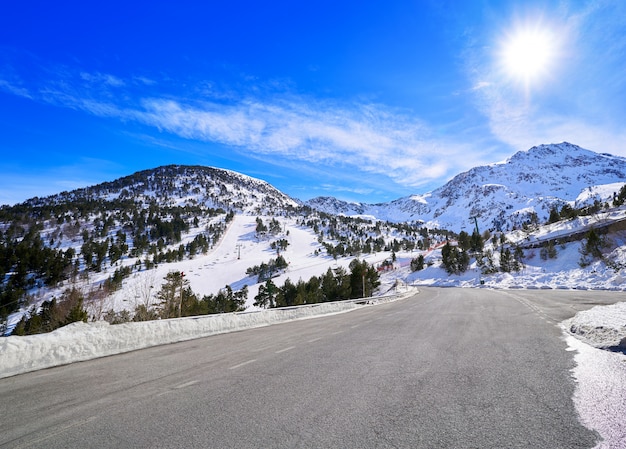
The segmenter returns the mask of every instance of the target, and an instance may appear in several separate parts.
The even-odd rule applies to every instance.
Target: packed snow
[[[622,302],[611,305],[603,306],[597,306],[591,309],[579,312],[575,317],[563,323],[566,330],[584,342],[596,348],[603,349],[607,349],[626,352],[626,302]]]
[[[578,313],[572,318],[563,322],[561,326],[565,333],[569,350],[577,352],[574,357],[576,365],[572,372],[576,385],[574,402],[582,422],[585,426],[598,432],[602,440],[595,449],[616,449],[626,447],[626,387],[626,302],[620,302],[612,305],[598,306]],[[602,349],[612,349],[608,351]]]
[[[626,355],[619,353],[604,351],[588,345],[576,338],[568,335],[567,340],[569,350],[577,352],[574,357],[576,365],[572,372],[573,377],[576,381],[576,387],[573,399],[582,423],[586,427],[596,431],[602,439],[594,449],[623,449],[626,445],[626,387]],[[596,325],[601,326],[603,321],[598,321]],[[626,315],[622,315],[622,319],[626,319]]]

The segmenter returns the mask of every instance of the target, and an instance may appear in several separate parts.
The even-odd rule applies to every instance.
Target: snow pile
[[[577,352],[575,356],[576,367],[571,371],[576,383],[573,400],[583,426],[598,432],[602,439],[594,449],[614,449],[626,447],[626,400],[626,355],[605,351],[592,347],[573,337],[567,336],[568,350]]]
[[[265,326],[278,323],[349,311],[363,306],[354,301],[340,301],[287,308],[270,309],[251,313],[238,313],[220,314],[141,322],[134,322],[112,325],[103,321],[88,323],[78,322],[58,329],[50,333],[28,336],[11,336],[0,339],[0,378],[65,364],[93,359],[154,346],[172,343],[224,333]],[[404,294],[369,299],[378,303],[400,298],[415,293],[415,290],[407,290]]]
[[[562,330],[573,334],[566,336],[569,351],[576,351],[575,359],[576,365],[571,373],[577,382],[573,399],[582,423],[587,427],[599,433],[603,440],[594,449],[626,448],[626,422],[623,418],[626,414],[626,351],[626,301],[611,305],[599,306],[579,312],[572,318],[561,323]],[[609,352],[601,349],[609,349],[625,352]]]
[[[626,301],[606,306],[597,306],[585,311],[578,312],[572,319],[568,320],[563,323],[565,330],[569,332],[586,343],[596,348],[626,351]]]

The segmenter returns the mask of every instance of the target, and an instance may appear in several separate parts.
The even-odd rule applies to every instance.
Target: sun
[[[500,57],[504,70],[508,76],[524,83],[527,87],[540,80],[547,75],[556,56],[556,39],[548,29],[544,28],[527,26],[518,28],[504,38],[500,51]]]

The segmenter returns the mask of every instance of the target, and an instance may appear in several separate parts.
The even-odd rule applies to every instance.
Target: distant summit
[[[194,206],[198,205],[245,213],[266,213],[299,207],[301,203],[276,189],[267,182],[229,170],[202,166],[169,165],[138,172],[114,181],[42,198],[34,198],[23,203],[28,206],[41,206],[55,204],[71,203],[79,201],[103,201],[112,202],[131,201],[143,205],[152,204],[162,207],[185,206]]]
[[[473,168],[456,176],[442,187],[423,195],[414,195],[381,204],[350,203],[328,198],[315,198],[305,203],[328,213],[350,215],[371,215],[383,220],[395,222],[416,221],[430,227],[459,231],[464,228],[471,228],[473,221],[470,217],[477,217],[481,229],[492,229],[507,230],[536,219],[543,222],[547,219],[551,207],[567,204],[578,207],[598,201],[603,202],[612,196],[626,180],[626,158],[593,152],[567,142],[558,144],[540,145],[525,151],[519,151],[503,162]]]

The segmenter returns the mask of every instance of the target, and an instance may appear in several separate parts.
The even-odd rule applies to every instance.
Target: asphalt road
[[[496,291],[484,289],[425,289],[411,298],[347,313],[204,338],[35,372],[0,380],[0,403],[2,407],[0,447],[83,448],[113,447],[162,448],[511,448],[589,448],[595,445],[597,436],[579,424],[572,400],[574,384],[569,374],[574,362],[556,323],[596,303],[613,303],[624,296],[607,292],[521,291]]]

